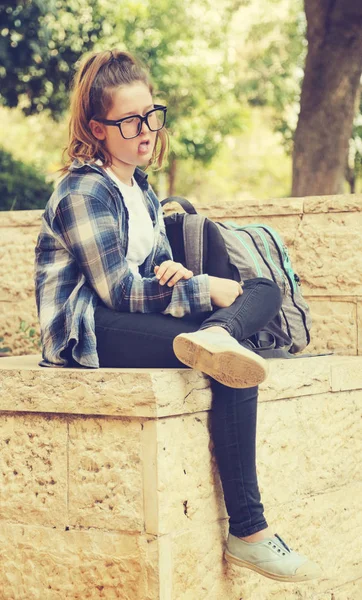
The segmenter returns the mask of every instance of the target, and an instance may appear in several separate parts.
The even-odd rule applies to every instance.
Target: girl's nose
[[[143,120],[141,129],[140,133],[148,133],[150,130],[145,120],[144,122]]]

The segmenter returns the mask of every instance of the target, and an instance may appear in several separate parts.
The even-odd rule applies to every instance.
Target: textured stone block
[[[254,199],[246,199],[244,195],[241,195],[233,201],[223,202],[210,202],[204,203],[192,201],[201,213],[216,221],[222,218],[247,217],[250,221],[251,218],[279,215],[283,216],[294,215],[301,215],[303,212],[303,198]],[[178,210],[178,205],[174,204],[175,210]]]
[[[38,234],[39,232],[37,227],[13,227],[8,229],[3,227],[1,231],[0,277],[1,284],[0,293],[0,301],[6,301],[11,302],[28,299],[34,295],[34,251]]]
[[[334,394],[320,394],[298,399],[262,403],[259,408],[257,447],[257,461],[260,487],[268,506],[292,502],[301,497],[348,485],[350,481],[362,480],[362,468],[358,457],[362,454],[362,423],[359,417],[362,411],[362,399],[359,391]],[[145,427],[153,427],[153,436],[146,439],[152,449],[157,442],[157,455],[152,457],[145,467],[151,475],[145,498],[146,506],[151,503],[154,510],[146,509],[146,529],[147,533],[162,534],[192,528],[199,523],[209,523],[226,516],[221,485],[210,436],[210,415],[201,413],[177,418],[167,418],[153,424],[147,423]]]
[[[158,571],[157,566],[158,552],[157,543],[143,536],[127,535],[102,531],[63,531],[41,527],[22,526],[0,523],[0,598],[4,600],[158,600]]]
[[[269,365],[269,374],[266,380],[260,385],[259,392],[259,402],[267,402],[282,399],[287,399],[314,394],[318,394],[329,391],[330,387],[330,366],[336,362],[344,360],[340,357],[329,356],[327,357],[299,358],[287,360],[283,359],[271,359],[268,361]]]
[[[211,405],[211,392],[209,379],[200,372],[189,369],[102,369],[92,370],[60,369],[46,369],[38,366],[39,356],[1,358],[0,383],[1,410],[56,412],[60,413],[142,417],[161,417],[172,415],[193,413],[208,410]],[[293,359],[293,369],[290,362],[282,359],[273,359],[269,361],[270,370],[268,378],[260,387],[260,402],[322,393],[330,390],[330,367],[339,364],[343,365],[351,358],[339,356],[318,357]],[[356,357],[351,363],[361,364],[362,359]],[[17,390],[16,395],[12,394],[15,386]]]
[[[362,454],[362,397],[359,390],[332,394],[321,394],[294,400],[260,404],[259,409],[257,443],[257,462],[260,487],[266,508],[277,504],[294,502],[298,498],[347,486],[352,481],[362,481],[362,466],[359,458]]]
[[[1,467],[0,502],[0,519],[23,523],[35,523],[45,525],[61,526],[67,523],[67,457],[66,453],[67,441],[67,426],[64,421],[56,417],[43,417],[35,415],[11,415],[1,414],[0,419],[0,438],[1,442],[0,463]]]
[[[25,321],[27,326],[34,327],[39,334],[39,326],[37,317],[34,288],[34,250],[40,226],[22,226],[22,218],[31,222],[31,215],[25,216],[20,214],[19,226],[4,227],[4,222],[18,221],[15,212],[6,213],[2,213],[0,229],[1,233],[0,266],[0,331],[4,339],[4,345],[10,347],[13,355],[25,354],[39,352],[39,347],[34,345],[33,341],[39,339],[39,336],[31,339],[19,329],[20,321]],[[30,214],[33,211],[18,211]]]
[[[2,358],[0,376],[1,405],[3,410],[19,410],[68,413],[75,414],[106,414],[119,416],[123,415],[142,414],[150,416],[155,414],[155,403],[150,373],[145,370],[120,370],[110,369],[106,372],[102,369],[93,370],[75,369],[53,369],[38,367],[37,362],[41,356],[21,358]],[[17,388],[17,393],[14,397],[13,391],[15,384]]]
[[[305,352],[324,352],[333,351],[340,354],[347,355],[357,355],[357,333],[356,302],[340,302],[336,299],[326,299],[310,297],[306,299],[310,307],[312,318],[311,341]]]
[[[225,521],[209,524],[205,527],[195,527],[187,531],[176,532],[170,538],[170,542],[172,594],[166,595],[167,600],[207,600],[213,600],[226,598],[230,600],[239,600],[242,596],[242,589],[236,590],[231,579],[225,578],[225,563],[223,559],[223,548],[227,533],[227,525]]]
[[[277,216],[301,215],[303,212],[303,198],[297,198],[259,199],[252,198],[247,200],[244,195],[242,194],[233,201],[218,202],[211,199],[206,202],[190,196],[189,200],[195,207],[199,213],[211,219],[218,221],[223,219],[246,218],[250,221],[255,218],[279,215]],[[183,211],[177,202],[167,204],[164,208],[165,213],[169,214]]]
[[[165,416],[169,414],[179,414],[207,410],[211,402],[210,382],[206,376],[190,369],[98,369],[94,370],[74,369],[54,369],[38,367],[41,356],[33,356],[1,358],[0,393],[2,410],[18,410],[82,414],[144,417]],[[17,391],[16,395],[12,394],[16,385]]]
[[[155,518],[146,520],[146,533],[162,534],[191,527],[196,523],[200,522],[207,523],[226,516],[220,482],[209,431],[209,416],[207,412],[198,414],[160,420],[156,425],[157,433],[157,470],[153,488],[146,488],[146,504],[156,497],[158,501],[158,523]]]
[[[69,521],[41,522],[39,528],[3,522],[0,534],[0,586],[6,600],[72,600],[76,598],[119,598],[126,600],[240,600],[280,599],[292,594],[302,600],[325,599],[342,591],[344,599],[358,590],[356,582],[360,576],[362,523],[359,508],[362,500],[360,456],[361,450],[361,380],[357,378],[362,358],[334,356],[290,361],[270,360],[271,376],[261,388],[258,433],[258,469],[264,505],[269,523],[294,548],[306,553],[322,564],[326,573],[321,581],[296,586],[276,583],[251,572],[228,566],[221,558],[227,528],[220,484],[209,433],[210,392],[203,376],[187,369],[178,371],[109,370],[83,371],[34,369],[33,357],[26,357],[24,371],[15,366],[21,359],[2,359],[10,366],[0,372],[7,387],[0,390],[2,410],[11,410],[11,387],[20,382],[21,399],[18,410],[35,410],[37,394],[42,394],[42,406],[83,410],[83,402],[89,416],[68,418],[26,415],[34,423],[43,418],[45,423],[69,423]],[[101,411],[131,410],[134,419],[91,417],[94,409]],[[11,415],[15,428],[20,430],[24,414]],[[197,413],[181,414],[182,409],[197,411],[198,386],[202,408]],[[136,414],[148,410],[152,416],[147,422]],[[157,417],[162,409],[168,414],[175,407],[178,415]],[[337,392],[346,385],[356,387],[356,391]],[[159,537],[142,534],[145,523],[147,533],[165,533]],[[62,448],[68,448],[65,433],[62,438]],[[10,461],[13,454],[5,450],[4,456]],[[77,396],[77,383],[84,386]],[[177,383],[170,393],[173,377]],[[67,523],[71,531],[61,530]],[[16,520],[6,514],[3,519]],[[75,379],[65,388],[71,376]]]
[[[38,354],[40,351],[38,343],[40,339],[40,327],[38,322],[35,298],[34,293],[28,299],[11,302],[0,302],[0,328],[1,336],[5,338],[1,345],[8,346],[11,350],[11,356],[15,356],[33,354]],[[35,328],[36,334],[33,338],[28,335],[31,328]],[[20,326],[22,321],[24,321],[28,329],[25,333]]]
[[[278,532],[295,549],[311,557],[319,563],[323,571],[323,578],[320,582],[307,584],[314,591],[325,591],[332,589],[338,598],[337,592],[340,585],[361,577],[362,551],[361,543],[362,531],[362,517],[361,512],[358,508],[362,501],[362,483],[360,477],[359,480],[351,480],[348,484],[324,493],[310,494],[298,501],[272,507],[267,513],[268,518],[273,530]]]
[[[119,420],[92,419],[74,419],[69,425],[69,519],[72,526],[103,528],[109,530],[140,531],[144,530],[142,466],[141,459],[141,423]]]
[[[347,194],[345,195],[335,195],[327,196],[307,197],[303,198],[303,207],[304,213],[326,213],[335,212],[339,213],[356,212],[362,212],[362,194]]]
[[[172,596],[164,596],[173,600],[220,600],[224,598],[231,600],[263,600],[271,598],[277,600],[294,597],[304,600],[329,597],[322,594],[330,593],[329,598],[333,595],[339,600],[339,589],[356,589],[352,582],[361,576],[360,568],[362,557],[362,553],[360,541],[362,533],[362,520],[359,508],[362,498],[361,483],[351,483],[347,488],[319,495],[307,497],[291,503],[278,505],[272,508],[267,515],[274,531],[278,532],[292,548],[307,555],[321,565],[323,572],[323,579],[300,584],[280,583],[263,577],[251,571],[230,565],[221,559],[227,532],[227,525],[225,521],[173,534],[169,540],[172,568]],[[349,600],[357,600],[358,596],[351,596]]]
[[[41,217],[44,211],[41,208],[36,210],[25,210],[3,211],[1,214],[0,224],[0,228],[29,227],[38,227],[40,230],[41,222]]]
[[[362,244],[362,212],[335,214],[309,214],[305,215],[299,229],[295,244],[293,257],[297,266],[301,266],[304,293],[309,296],[331,295],[335,296],[346,295],[362,295],[362,266],[360,249]]]
[[[184,369],[156,369],[148,370],[151,374],[154,397],[157,401],[157,416],[160,417],[172,415],[192,413],[210,409],[211,400],[211,391],[209,378],[199,371],[186,368]]]
[[[362,353],[362,303],[361,298],[358,298],[357,305],[357,352],[360,356]]]
[[[331,379],[332,391],[336,392],[343,390],[354,390],[352,389],[361,390],[362,388],[362,372],[361,365],[359,361],[359,357],[350,357],[342,362],[336,362],[331,369]]]
[[[362,578],[358,577],[356,580],[348,582],[344,584],[333,591],[333,589],[329,589],[326,593],[319,594],[315,596],[313,596],[313,600],[354,600],[359,599],[362,595]]]

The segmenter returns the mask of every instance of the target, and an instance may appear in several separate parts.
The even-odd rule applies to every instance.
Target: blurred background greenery
[[[156,91],[155,99],[168,105],[168,127],[171,137],[171,150],[166,170],[150,174],[150,180],[161,197],[174,193],[200,199],[200,201],[281,197],[296,195],[361,191],[362,121],[360,101],[361,48],[351,35],[362,37],[362,7],[337,0],[327,8],[312,0],[237,0],[157,0],[23,0],[0,3],[0,127],[3,134],[0,141],[0,210],[43,208],[57,179],[67,135],[68,107],[71,80],[78,60],[85,52],[116,47],[136,54],[149,68]],[[311,106],[320,129],[309,120]],[[342,79],[334,81],[329,69],[341,74]],[[342,132],[333,129],[339,118]],[[346,110],[341,111],[340,94]],[[305,68],[306,55],[310,47],[311,51]],[[319,181],[313,170],[318,169]],[[299,138],[294,135],[299,126]]]

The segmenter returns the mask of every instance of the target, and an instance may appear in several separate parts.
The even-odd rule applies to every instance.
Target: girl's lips
[[[149,152],[150,148],[150,141],[148,140],[140,143],[138,147],[138,152],[141,154],[146,154]]]

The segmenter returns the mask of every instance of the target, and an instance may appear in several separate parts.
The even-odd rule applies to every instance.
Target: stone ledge
[[[150,419],[106,417],[15,412],[0,414],[0,441],[2,460],[1,474],[3,495],[0,505],[0,519],[23,524],[86,529],[93,528],[132,534],[146,532],[153,535],[163,535],[224,519],[226,515],[210,432],[210,411]],[[362,407],[360,390],[313,395],[311,389],[311,395],[262,403],[259,407],[257,439],[260,491],[265,492],[267,512],[271,506],[291,505],[299,500],[332,492],[362,479],[357,457],[361,451],[361,423],[359,417]]]
[[[39,209],[34,210],[7,211],[2,212],[0,223],[0,228],[18,227],[39,226],[40,228],[41,222],[41,217],[44,211],[45,210]]]
[[[38,367],[39,355],[22,356],[2,358],[0,364],[0,411],[34,412],[83,415],[106,415],[118,417],[158,418],[172,415],[193,413],[211,409],[211,392],[209,379],[200,372],[189,369],[63,369]],[[260,402],[287,399],[314,394],[321,394],[331,391],[341,391],[361,388],[362,357],[327,356],[287,360],[279,359],[270,360],[270,373],[268,379],[260,387]],[[18,392],[14,396],[14,387]]]
[[[294,197],[269,199],[246,199],[244,195],[236,196],[234,200],[225,202],[203,202],[196,198],[191,197],[189,198],[199,212],[210,218],[218,220],[232,219],[236,217],[256,217],[259,222],[262,217],[297,215],[301,217],[304,214],[315,213],[335,213],[362,212],[362,194],[344,195],[318,196],[292,198]],[[183,209],[176,203],[171,203],[165,207],[166,214],[174,212],[182,212]]]
[[[321,581],[297,585],[278,583],[228,565],[221,559],[228,524],[209,429],[210,390],[208,378],[190,369],[170,370],[108,369],[92,370],[48,369],[37,366],[40,357],[35,355],[0,360],[0,403],[3,483],[0,510],[0,588],[7,600],[62,600],[116,598],[123,600],[236,600],[261,600],[294,596],[304,600],[329,600],[334,594],[338,600],[357,600],[361,555],[361,472],[358,460],[361,449],[361,358],[333,356],[270,361],[271,374],[262,387],[258,432],[258,474],[268,522],[288,542],[320,563],[325,573]]]
[[[242,195],[231,201],[219,203],[213,202],[204,203],[190,196],[190,201],[196,206],[198,210],[211,218],[218,218],[251,217],[297,215],[312,213],[329,213],[362,212],[362,194],[343,194],[345,195],[317,196],[295,198],[291,197],[270,199],[247,199]],[[0,228],[40,226],[43,210],[3,211],[0,224]],[[165,212],[183,211],[177,203],[167,205]]]
[[[362,194],[349,194],[347,195],[335,195],[325,196],[307,197],[303,198],[303,209],[304,213],[318,213],[341,212],[362,212]]]

